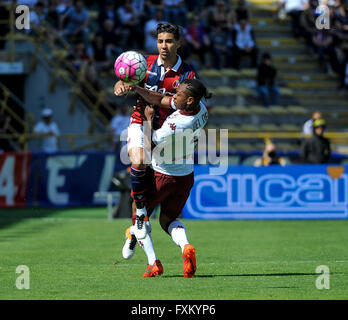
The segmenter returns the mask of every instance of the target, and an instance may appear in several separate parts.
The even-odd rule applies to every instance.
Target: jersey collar
[[[187,116],[191,116],[195,115],[199,113],[201,109],[201,107],[197,108],[197,110],[193,111],[180,110],[180,114]]]
[[[180,68],[182,61],[181,57],[178,54],[177,57],[178,58],[176,64],[170,69],[173,70],[174,72],[178,72],[179,67]],[[160,57],[161,56],[158,56],[157,63],[158,67],[163,66],[163,63]]]

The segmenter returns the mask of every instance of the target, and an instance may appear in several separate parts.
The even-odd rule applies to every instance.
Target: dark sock
[[[131,170],[130,174],[131,182],[131,186],[132,190],[131,191],[131,195],[137,206],[137,208],[143,204],[145,204],[146,196],[146,170],[142,170],[136,169],[132,167]]]

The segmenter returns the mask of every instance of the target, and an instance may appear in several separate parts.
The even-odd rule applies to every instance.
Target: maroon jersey
[[[179,55],[176,64],[171,69],[166,72],[161,60],[158,55],[148,55],[146,58],[148,70],[144,79],[140,85],[147,89],[158,92],[165,95],[174,95],[178,86],[183,80],[195,78],[195,73],[189,65],[182,61]],[[156,129],[160,128],[167,117],[176,110],[172,109],[162,108],[155,106],[155,114],[153,122],[153,128]],[[143,120],[141,114],[141,110],[143,107],[142,99],[138,99],[137,105],[131,117],[131,123],[143,124]]]

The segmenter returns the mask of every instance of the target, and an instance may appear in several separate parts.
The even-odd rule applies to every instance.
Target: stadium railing
[[[26,150],[26,146],[22,142],[25,135],[29,134],[30,128],[34,122],[34,117],[31,113],[26,111],[23,102],[12,92],[4,85],[0,81],[0,113],[5,115],[10,116],[11,120],[9,124],[7,129],[10,133],[9,139],[17,143],[17,147],[22,150]],[[17,140],[12,140],[11,135],[21,137]],[[22,111],[22,115],[19,115],[18,109]],[[17,106],[17,108],[14,107]]]
[[[107,133],[103,134],[72,134],[66,133],[59,135],[59,139],[66,139],[70,148],[69,151],[97,150],[99,149],[103,150],[105,149],[110,150],[111,148],[100,147],[108,143],[111,147],[112,135]],[[21,151],[28,151],[29,149],[28,144],[30,141],[39,139],[40,140],[52,136],[48,134],[46,135],[42,134],[28,133],[23,134],[15,133],[9,133],[7,134],[0,134],[0,139],[10,139],[17,142],[21,147]],[[89,142],[77,143],[78,140],[87,141]]]
[[[30,41],[34,47],[34,54],[31,65],[31,71],[34,71],[39,59],[42,58],[47,62],[52,69],[51,76],[50,90],[54,91],[58,78],[62,79],[70,86],[72,95],[68,112],[73,112],[78,97],[88,107],[91,112],[90,123],[88,131],[91,134],[94,130],[97,117],[104,125],[109,124],[111,117],[115,114],[115,110],[107,100],[108,90],[96,90],[88,81],[81,72],[76,71],[73,67],[71,62],[67,61],[66,57],[70,49],[70,45],[59,35],[53,29],[47,22],[43,22],[43,26],[35,36],[16,32],[15,27],[14,4],[8,5],[9,11],[9,20],[0,20],[0,25],[9,25],[9,31],[7,35],[0,37],[0,41],[8,41],[8,58],[9,62],[15,62],[15,41]],[[41,45],[49,46],[49,53],[47,53]],[[52,42],[48,40],[47,34],[54,38]],[[56,42],[60,46],[55,46]],[[85,92],[81,89],[84,88]]]
[[[91,134],[76,134],[66,133],[59,135],[59,139],[66,139],[70,148],[69,151],[100,150],[112,150],[112,139],[113,137],[111,133]],[[228,132],[228,139],[258,139],[265,142],[275,139],[302,139],[308,137],[308,135],[304,135],[300,133],[278,132],[237,132]],[[33,133],[10,133],[8,134],[0,134],[0,139],[11,139],[18,142],[21,146],[23,151],[27,151],[29,142],[35,139],[43,139],[47,137]],[[332,143],[348,143],[348,132],[325,132],[325,137],[329,138]],[[218,143],[216,147],[218,152],[220,149],[220,144]],[[217,131],[217,138],[219,141],[219,131]],[[85,142],[81,143],[78,143],[79,140]]]

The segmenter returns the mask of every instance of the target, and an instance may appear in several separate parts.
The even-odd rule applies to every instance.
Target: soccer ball
[[[114,66],[114,70],[117,77],[118,78],[127,83],[136,84],[142,81],[145,77],[147,70],[147,64],[146,60],[143,55],[135,51],[126,51],[121,54],[116,60]]]

